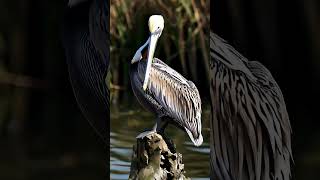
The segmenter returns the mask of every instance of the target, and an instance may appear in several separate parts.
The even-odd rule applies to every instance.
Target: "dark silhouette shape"
[[[212,112],[211,127],[211,168],[213,179],[222,180],[289,180],[291,177],[290,165],[292,160],[291,143],[291,128],[283,96],[280,89],[269,71],[261,64],[255,61],[249,61],[233,48],[224,40],[212,32],[210,34],[210,88]]]
[[[103,138],[104,142],[108,141],[107,137],[109,133],[108,129],[109,117],[109,91],[105,81],[106,76],[109,63],[109,1],[105,0],[69,0],[69,6],[66,11],[65,20],[63,27],[63,40],[67,61],[71,84],[78,104],[85,117],[95,129],[99,135]]]

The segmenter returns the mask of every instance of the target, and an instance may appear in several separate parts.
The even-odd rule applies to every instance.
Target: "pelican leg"
[[[176,153],[176,148],[174,143],[172,139],[171,139],[166,135],[164,131],[166,130],[164,129],[168,126],[170,118],[169,120],[168,117],[162,117],[161,120],[162,124],[160,125],[160,123],[159,124],[159,128],[157,132],[159,132],[159,133],[163,138],[167,145],[169,149],[172,153]]]
[[[148,135],[158,132],[160,126],[161,118],[157,117],[156,123],[150,131],[146,131],[139,134],[136,138],[138,139],[143,138]]]
[[[167,126],[169,122],[168,121],[164,121],[164,123],[159,126],[157,132],[161,133],[159,134],[164,134],[165,129]],[[160,124],[160,123],[159,122],[159,124]]]

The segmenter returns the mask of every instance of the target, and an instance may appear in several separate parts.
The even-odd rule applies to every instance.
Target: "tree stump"
[[[182,162],[182,154],[171,151],[167,144],[161,135],[156,133],[153,133],[143,138],[137,139],[137,144],[133,146],[133,152],[129,180],[161,180],[165,179],[176,180],[182,180],[191,179],[184,176],[184,165]]]

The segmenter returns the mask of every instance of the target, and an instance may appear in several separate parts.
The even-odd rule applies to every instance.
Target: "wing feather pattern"
[[[150,73],[150,79],[148,83],[147,89],[147,93],[154,97],[154,98],[165,110],[166,114],[174,119],[180,126],[185,128],[191,139],[196,144],[202,144],[201,125],[201,101],[199,93],[196,87],[193,82],[189,81],[177,72],[160,60],[156,58],[154,59]],[[146,67],[142,63],[141,68],[145,68]],[[139,71],[146,72],[142,69]],[[201,138],[201,142],[199,142],[199,138]]]
[[[212,121],[211,123],[213,146],[211,146],[211,161],[213,177],[220,180],[230,179],[235,180],[272,180],[287,180],[291,179],[290,164],[292,160],[291,145],[291,128],[283,96],[280,89],[269,71],[259,62],[249,61],[221,38],[211,32],[210,37],[210,74],[210,88],[212,111]]]

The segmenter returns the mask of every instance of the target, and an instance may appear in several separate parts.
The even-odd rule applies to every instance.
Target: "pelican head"
[[[164,28],[164,19],[162,15],[153,15],[149,17],[148,25],[150,33],[152,34],[156,33],[154,34],[159,34],[159,36],[161,35],[162,31]]]
[[[148,45],[148,50],[147,65],[144,82],[143,85],[143,90],[146,90],[150,72],[152,62],[157,41],[161,34],[164,28],[164,20],[163,16],[159,15],[153,15],[149,17],[148,25],[150,34],[150,36],[145,44],[138,49],[133,58],[131,61],[132,64],[140,60],[141,60],[142,56],[141,51],[146,47],[144,46]]]

